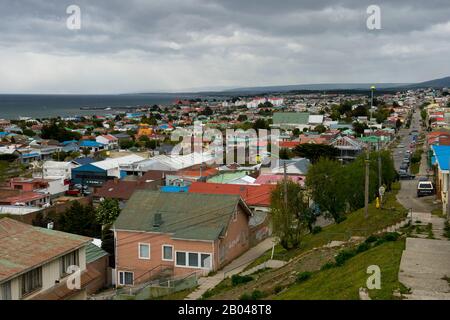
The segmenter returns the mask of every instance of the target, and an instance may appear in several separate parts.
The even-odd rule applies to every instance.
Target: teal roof
[[[293,124],[304,125],[308,124],[309,118],[309,113],[305,112],[278,112],[273,114],[273,124]]]
[[[207,182],[212,183],[225,183],[225,184],[231,181],[245,177],[248,174],[244,171],[239,171],[237,172],[228,172],[217,175],[212,177],[207,180]]]
[[[108,255],[108,253],[94,244],[92,243],[90,243],[86,248],[86,263],[90,263],[95,261],[103,257]]]
[[[165,193],[145,189],[136,191],[130,199],[114,224],[116,230],[144,231],[148,232],[169,233],[173,238],[197,240],[205,240],[214,241],[224,234],[226,230],[231,217],[239,203],[242,203],[239,195],[200,194],[194,193]],[[162,222],[155,224],[156,220]]]

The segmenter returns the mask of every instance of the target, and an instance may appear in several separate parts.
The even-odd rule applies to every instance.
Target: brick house
[[[147,190],[137,190],[127,203],[114,225],[114,229],[116,245],[116,259],[117,281],[118,286],[133,285],[166,275],[179,275],[199,272],[206,274],[210,271],[218,270],[249,249],[249,220],[252,213],[239,195],[200,194],[188,193],[164,193]]]

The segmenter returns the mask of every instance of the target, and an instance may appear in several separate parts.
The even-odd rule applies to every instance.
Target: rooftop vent
[[[162,219],[162,214],[160,213],[155,213],[154,217],[153,226],[153,227],[157,228],[160,227],[163,222]]]

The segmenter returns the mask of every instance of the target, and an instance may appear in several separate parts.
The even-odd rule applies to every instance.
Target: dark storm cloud
[[[0,2],[0,75],[0,86],[3,91],[26,92],[116,92],[162,90],[175,90],[193,87],[237,86],[323,82],[393,81],[404,82],[418,81],[450,73],[446,59],[450,52],[450,2],[446,0],[423,1],[413,0],[392,1],[362,0],[317,0],[313,1],[289,0],[281,1],[259,0],[252,1],[232,0],[131,0],[127,1],[109,0],[31,0],[7,1]],[[66,29],[66,8],[72,4],[80,6],[82,14],[82,29],[77,32]],[[373,4],[381,6],[382,30],[371,31],[366,28],[367,7]]]

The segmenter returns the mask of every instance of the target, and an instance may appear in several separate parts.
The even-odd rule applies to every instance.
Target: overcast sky
[[[200,88],[348,82],[417,82],[450,75],[450,0],[397,0],[393,1],[363,0],[253,0],[35,0],[0,0],[0,93],[111,93],[173,91]],[[81,9],[81,30],[69,30],[66,26],[66,7],[76,3]],[[373,3],[381,7],[381,30],[367,30],[367,7]]]

